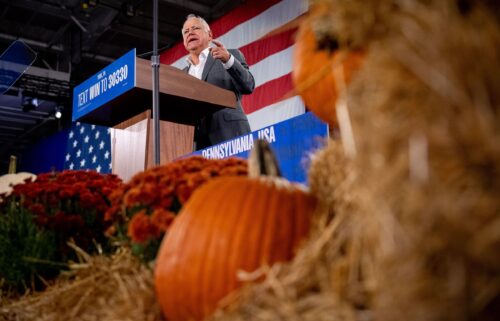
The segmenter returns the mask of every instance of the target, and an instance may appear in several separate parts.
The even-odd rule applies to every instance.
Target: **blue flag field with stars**
[[[107,127],[76,122],[72,124],[72,127],[69,133],[64,165],[64,169],[75,170],[94,170],[100,173],[111,173],[112,169],[111,156],[111,129]]]

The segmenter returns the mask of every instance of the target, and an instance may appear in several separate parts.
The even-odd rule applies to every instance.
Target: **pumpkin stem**
[[[248,161],[249,166],[248,175],[250,177],[268,176],[277,177],[281,177],[281,173],[275,156],[268,142],[261,139],[257,139],[254,143],[254,145],[250,153]]]

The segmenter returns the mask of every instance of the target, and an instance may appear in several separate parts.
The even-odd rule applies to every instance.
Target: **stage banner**
[[[135,62],[136,50],[133,49],[109,65],[74,88],[73,93],[73,107],[72,120],[76,121],[81,117],[135,87],[136,80],[135,77]]]
[[[268,141],[277,158],[283,176],[291,181],[300,183],[307,184],[307,173],[309,166],[310,154],[325,144],[328,136],[328,126],[311,113],[309,112],[290,119],[258,130],[253,132],[192,153],[191,155],[201,155],[206,158],[211,159],[221,159],[229,157],[235,157],[248,158],[249,152],[251,150],[256,139],[264,139]]]

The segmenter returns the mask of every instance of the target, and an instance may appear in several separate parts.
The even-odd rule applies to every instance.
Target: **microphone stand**
[[[158,0],[153,0],[153,55],[151,56],[153,84],[152,91],[153,95],[152,99],[153,107],[153,126],[154,130],[153,134],[154,156],[154,163],[156,166],[160,164],[160,130],[159,107],[159,72],[160,64],[158,52]]]

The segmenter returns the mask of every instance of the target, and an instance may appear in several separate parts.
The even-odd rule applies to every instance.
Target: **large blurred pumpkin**
[[[331,45],[333,39],[330,39],[330,48],[320,48],[315,34],[313,30],[313,24],[316,19],[326,12],[324,10],[332,10],[324,6],[313,6],[310,11],[308,17],[304,19],[300,25],[296,38],[293,61],[293,66],[292,77],[296,91],[302,98],[307,108],[320,118],[331,126],[337,127],[337,118],[335,108],[336,101],[339,95],[339,86],[336,82],[335,73],[338,72],[334,69],[342,68],[345,84],[349,84],[356,71],[360,68],[364,54],[362,51],[341,51]]]
[[[25,172],[21,172],[17,173],[11,173],[0,176],[0,194],[4,194],[5,192],[6,197],[12,190],[13,186],[20,184],[25,183],[25,181],[31,178],[32,182],[36,179],[36,175],[31,173]],[[0,197],[1,201],[2,197]]]
[[[310,221],[315,205],[315,199],[302,188],[296,186],[283,179],[260,176],[256,178],[242,177],[229,177],[219,178],[207,183],[195,192],[183,208],[162,243],[157,259],[155,270],[155,281],[157,296],[165,316],[169,321],[188,320],[201,320],[215,310],[219,301],[242,284],[237,279],[237,271],[254,271],[263,265],[291,259],[299,242],[309,231]]]

